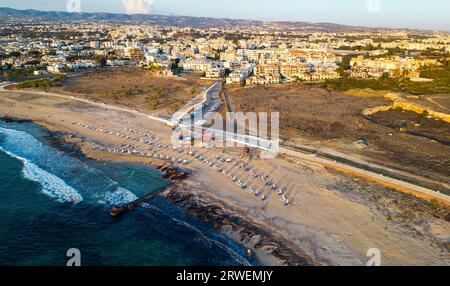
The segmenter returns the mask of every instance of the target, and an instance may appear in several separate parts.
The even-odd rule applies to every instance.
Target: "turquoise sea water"
[[[45,129],[32,123],[0,123],[0,265],[49,265],[64,266],[67,260],[66,251],[70,248],[78,248],[81,253],[81,265],[138,265],[245,265],[257,263],[247,257],[244,249],[199,220],[186,215],[184,210],[171,204],[160,196],[134,211],[126,214],[119,218],[112,218],[107,214],[112,205],[121,205],[166,187],[169,183],[162,179],[159,172],[145,167],[126,164],[106,164],[83,158],[76,149],[69,145],[55,145],[55,135],[50,133]]]

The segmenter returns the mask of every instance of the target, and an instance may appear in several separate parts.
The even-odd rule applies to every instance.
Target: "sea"
[[[258,265],[257,261],[247,255],[247,250],[197,218],[187,215],[186,210],[169,202],[160,195],[140,207],[117,218],[109,217],[112,206],[124,205],[137,199],[166,188],[169,184],[159,171],[140,165],[100,162],[84,157],[76,147],[58,140],[60,135],[32,122],[10,123],[0,120],[0,266],[64,266],[71,257],[66,251],[74,248],[79,250],[81,266],[229,266]]]

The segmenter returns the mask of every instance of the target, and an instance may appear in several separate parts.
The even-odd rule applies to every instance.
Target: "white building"
[[[234,71],[230,73],[229,77],[226,78],[226,83],[227,85],[238,84],[244,84],[246,79],[248,75],[245,71]]]
[[[50,73],[60,73],[64,72],[64,70],[66,66],[63,64],[55,64],[47,66],[47,71]]]
[[[48,72],[44,70],[35,70],[33,73],[33,75],[37,76],[46,75],[48,74]]]

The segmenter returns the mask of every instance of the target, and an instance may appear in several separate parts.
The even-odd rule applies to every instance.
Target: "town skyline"
[[[446,19],[445,12],[450,4],[440,0],[433,0],[426,3],[419,1],[413,1],[351,0],[351,5],[339,5],[336,1],[320,0],[313,3],[302,1],[281,0],[277,2],[277,6],[273,8],[273,0],[258,1],[257,5],[254,1],[247,1],[240,3],[234,0],[226,1],[227,5],[217,1],[208,1],[190,0],[182,5],[179,0],[172,1],[152,0],[148,1],[120,0],[108,1],[108,5],[102,1],[82,1],[70,0],[49,1],[45,0],[33,1],[23,0],[17,1],[1,0],[0,7],[7,7],[17,9],[31,9],[43,11],[68,11],[70,5],[86,13],[139,14],[149,14],[173,16],[185,16],[268,21],[304,22],[315,23],[327,23],[374,28],[412,29],[450,31],[450,24]],[[436,13],[435,7],[442,7]],[[259,5],[257,10],[254,6]]]

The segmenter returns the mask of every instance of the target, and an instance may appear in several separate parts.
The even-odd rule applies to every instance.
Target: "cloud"
[[[125,7],[127,13],[130,14],[146,14],[150,13],[152,6],[153,6],[154,0],[122,0]]]

